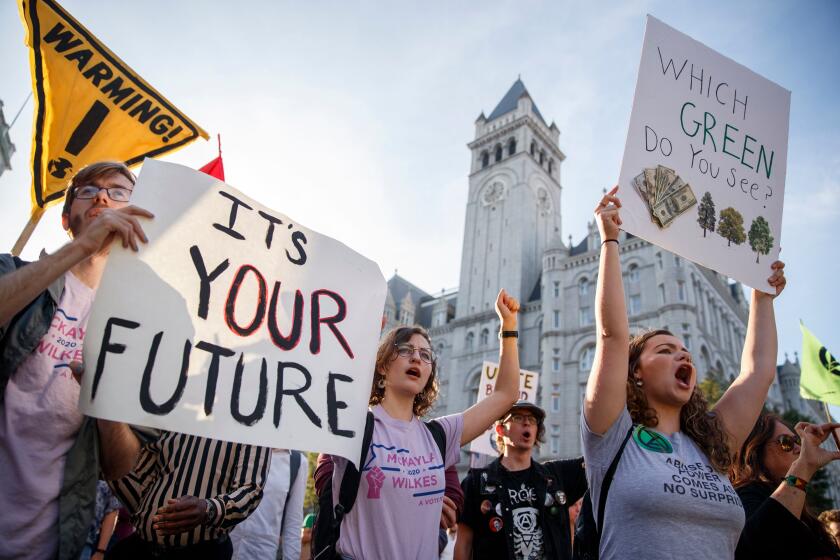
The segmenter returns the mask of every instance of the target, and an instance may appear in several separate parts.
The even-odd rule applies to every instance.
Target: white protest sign
[[[483,362],[478,390],[477,402],[481,402],[494,391],[499,369],[499,364],[488,362]],[[470,442],[470,452],[495,456],[499,455],[496,440],[495,423],[481,435]],[[520,395],[517,400],[522,400],[536,403],[539,378],[539,373],[520,369]]]
[[[178,165],[146,159],[131,201],[156,215],[142,224],[150,242],[135,253],[116,245],[112,248],[89,321],[84,348],[86,367],[80,398],[81,411],[91,416],[241,443],[332,453],[358,463],[387,284],[377,265],[335,240],[311,230],[205,174]]]
[[[765,292],[772,291],[766,280],[771,274],[770,264],[777,259],[780,245],[789,124],[790,92],[648,15],[635,96],[619,181],[619,193],[622,203],[623,230]]]

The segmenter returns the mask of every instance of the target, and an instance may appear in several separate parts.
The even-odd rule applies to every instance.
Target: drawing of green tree
[[[767,255],[773,246],[774,241],[769,224],[763,216],[758,216],[752,221],[748,236],[750,246],[756,254],[756,263],[758,263],[760,254]]]
[[[704,237],[706,237],[707,230],[714,232],[715,228],[716,218],[715,208],[711,193],[707,191],[702,198],[698,208],[698,223],[703,230]]]
[[[737,246],[741,244],[746,240],[746,233],[744,229],[743,216],[733,207],[729,207],[722,210],[718,221],[718,229],[717,231],[720,235],[728,240],[728,247],[734,242]]]

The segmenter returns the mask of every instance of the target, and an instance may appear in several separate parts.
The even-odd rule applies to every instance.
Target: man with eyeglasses
[[[545,412],[538,405],[525,401],[518,401],[495,426],[500,457],[485,468],[471,469],[462,484],[465,496],[464,513],[459,521],[454,560],[484,559],[489,560],[541,560],[545,558],[570,559],[572,555],[569,508],[584,495],[587,485],[582,458],[541,462],[531,459],[532,450],[543,440]]]
[[[138,452],[137,440],[128,426],[85,417],[78,411],[79,383],[69,363],[80,362],[87,320],[113,239],[136,250],[140,241],[146,241],[139,219],[153,217],[148,211],[128,205],[135,177],[123,163],[102,161],[83,168],[70,180],[61,219],[72,240],[54,253],[31,263],[9,255],[0,255],[0,481],[0,558],[76,558],[80,554],[93,513],[99,469],[108,477],[122,476],[132,468]]]

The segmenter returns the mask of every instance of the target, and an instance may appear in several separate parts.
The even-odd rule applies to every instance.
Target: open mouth
[[[523,431],[522,436],[527,440],[529,440],[531,435],[530,431],[526,430],[527,431]]]
[[[678,369],[675,375],[679,385],[683,388],[690,388],[690,384],[692,376],[692,367],[688,364],[682,364]]]
[[[413,377],[417,379],[420,379],[421,375],[419,369],[415,368],[416,367],[412,367],[406,370],[406,374]]]

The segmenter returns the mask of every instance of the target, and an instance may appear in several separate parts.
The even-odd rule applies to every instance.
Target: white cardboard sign
[[[619,182],[624,230],[762,291],[771,292],[766,280],[771,274],[770,264],[779,257],[789,124],[790,92],[648,15],[637,84]]]
[[[135,253],[114,244],[89,320],[84,349],[86,367],[80,398],[81,411],[91,416],[241,443],[333,453],[358,463],[387,284],[377,265],[335,240],[311,230],[205,174],[178,165],[146,159],[131,202],[152,212],[156,218],[142,222],[150,242]]]
[[[476,402],[480,402],[494,391],[499,371],[499,364],[483,361]],[[480,453],[493,456],[498,456],[498,448],[496,442],[495,422],[491,427],[478,437],[470,442],[470,453]],[[516,399],[536,403],[539,378],[539,373],[520,369],[520,396]]]

